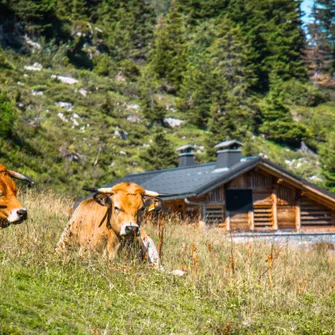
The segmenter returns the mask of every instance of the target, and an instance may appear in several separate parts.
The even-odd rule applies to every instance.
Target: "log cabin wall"
[[[177,214],[180,218],[184,220],[187,219],[192,222],[200,221],[198,220],[202,219],[202,204],[205,200],[204,196],[199,198],[191,198],[187,199],[189,200],[193,203],[199,203],[199,205],[189,204],[188,204],[183,200],[185,199],[168,200],[164,201],[164,206],[167,210],[168,213],[172,213]],[[219,221],[215,221],[216,224]]]
[[[252,204],[253,210],[249,211],[242,210],[234,212],[229,212],[230,216],[230,230],[264,230],[271,229],[274,223],[273,216],[273,199],[272,195],[273,187],[273,180],[272,176],[264,174],[254,170],[240,176],[228,183],[226,187],[227,190],[236,189],[248,189],[252,190]]]
[[[224,225],[225,220],[226,216],[225,205],[225,191],[224,186],[220,186],[207,194],[203,199],[206,204],[206,216],[205,220],[207,224],[215,224]]]
[[[176,199],[178,200],[172,200],[164,201],[164,206],[167,208],[171,209],[171,211],[179,216],[183,219],[185,214],[185,210],[186,208],[184,200],[180,199]]]
[[[335,211],[311,199],[306,196],[302,196],[299,200],[300,204],[300,231],[305,232],[315,232],[320,231],[327,232],[331,232],[335,231]]]
[[[173,212],[177,212],[183,219],[191,213],[195,216],[201,217],[202,204],[205,203],[206,211],[206,215],[205,220],[207,224],[217,224],[227,230],[269,231],[282,230],[308,232],[312,231],[319,232],[335,231],[335,211],[322,204],[322,198],[320,197],[313,200],[302,194],[301,190],[287,184],[283,180],[273,176],[262,170],[255,169],[239,176],[228,183],[220,186],[208,193],[204,197],[188,199],[191,201],[199,203],[199,206],[186,204],[183,199],[173,200],[164,202],[164,205],[170,207]],[[244,209],[233,211],[226,208],[227,199],[225,193],[230,190],[252,191],[252,209],[244,210]]]
[[[334,211],[319,203],[306,197],[300,199],[301,191],[290,185],[285,184],[282,180],[272,176],[263,171],[254,170],[239,176],[227,184],[221,186],[207,194],[205,198],[206,206],[208,213],[209,223],[219,223],[223,221],[220,226],[230,230],[274,231],[278,229],[292,231],[335,231],[335,211]],[[248,190],[252,190],[252,202],[253,210],[227,211],[226,204],[225,194],[226,190]]]
[[[278,229],[292,230],[296,230],[296,196],[297,190],[281,183],[277,187],[277,215]]]

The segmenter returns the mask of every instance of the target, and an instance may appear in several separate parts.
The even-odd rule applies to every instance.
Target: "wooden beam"
[[[273,189],[272,194],[272,214],[273,222],[272,227],[274,230],[278,230],[277,210],[277,189],[276,185]]]
[[[226,229],[227,231],[231,231],[230,220],[230,215],[229,211],[226,211],[226,219],[225,217]]]
[[[249,211],[248,214],[248,219],[249,223],[248,221],[249,229],[252,231],[254,231],[254,213],[253,211]]]
[[[310,184],[295,178],[288,173],[283,172],[278,170],[274,167],[270,165],[265,162],[261,162],[261,165],[258,166],[260,170],[262,170],[277,177],[278,178],[284,180],[285,184],[291,185],[295,188],[300,189],[304,191],[302,195],[305,195],[315,199],[317,202],[323,201],[322,203],[329,207],[329,206],[333,209],[335,209],[335,198],[320,190],[316,187],[313,187],[313,184]]]
[[[300,202],[300,197],[297,197],[296,201],[295,210],[295,215],[296,213],[295,217],[296,231],[299,232],[301,231],[301,218],[300,211],[301,213]]]

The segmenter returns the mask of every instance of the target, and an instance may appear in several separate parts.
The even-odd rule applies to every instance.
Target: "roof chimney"
[[[195,160],[194,149],[195,147],[192,145],[188,145],[188,144],[177,148],[176,150],[178,151],[178,160],[179,162],[178,167],[183,167],[192,166],[196,164]]]
[[[242,143],[236,140],[230,140],[219,143],[214,147],[218,149],[217,154],[216,165],[215,169],[227,169],[232,166],[239,162],[243,156],[242,153],[241,149]]]

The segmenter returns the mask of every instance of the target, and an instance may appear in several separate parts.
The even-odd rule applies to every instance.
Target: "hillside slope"
[[[43,1],[37,4],[29,0],[21,1],[0,2],[2,28],[0,32],[0,111],[4,115],[0,131],[0,156],[1,162],[32,177],[42,187],[51,187],[58,191],[79,195],[83,185],[104,185],[129,173],[140,172],[152,168],[146,161],[145,156],[152,145],[163,151],[177,163],[176,147],[185,144],[196,144],[196,159],[200,163],[215,159],[214,145],[226,139],[235,138],[245,143],[245,155],[263,155],[309,180],[332,189],[332,184],[324,183],[325,169],[332,181],[333,165],[332,158],[327,158],[327,148],[335,131],[335,104],[331,87],[325,92],[309,84],[300,52],[304,41],[297,5],[286,0],[277,11],[272,3],[265,1],[259,12],[248,1],[245,8],[238,12],[233,0],[223,4],[215,3],[212,11],[208,9],[206,2],[200,1],[197,8],[191,3],[162,1],[136,2],[81,1],[75,2]],[[281,49],[273,41],[287,28],[280,18],[280,13],[295,16],[286,39],[281,39]],[[166,141],[156,143],[156,134],[162,134]],[[263,27],[264,16],[273,18]],[[168,167],[162,162],[158,163],[159,168]],[[248,5],[251,11],[244,19]],[[292,48],[289,54],[284,50]]]

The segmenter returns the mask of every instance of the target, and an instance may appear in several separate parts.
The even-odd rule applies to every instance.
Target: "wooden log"
[[[318,221],[332,221],[332,217],[330,216],[308,216],[310,217],[305,216],[301,216],[301,222]]]
[[[253,211],[249,211],[249,219],[248,226],[249,224],[249,228],[252,232],[254,229],[254,213]]]
[[[320,215],[324,214],[328,216],[332,216],[332,212],[330,211],[319,211],[317,210],[313,211],[309,211],[303,210],[305,211],[301,211],[301,215],[307,215],[322,214]]]
[[[301,215],[300,210],[301,212],[300,203],[300,199],[298,196],[296,200],[295,213],[296,214],[295,219],[296,231],[299,232],[301,231]]]
[[[320,225],[332,225],[333,223],[332,221],[318,220],[320,221],[314,220],[316,221],[305,221],[307,222],[303,221],[302,224],[303,226]]]
[[[330,226],[326,227],[322,226],[317,227],[315,226],[305,226],[300,230],[303,232],[307,232],[311,233],[316,232],[314,233],[321,232],[335,232],[335,228],[334,226]]]
[[[272,195],[273,204],[272,205],[272,213],[273,225],[273,229],[276,230],[278,229],[277,209],[277,187],[274,187]]]

